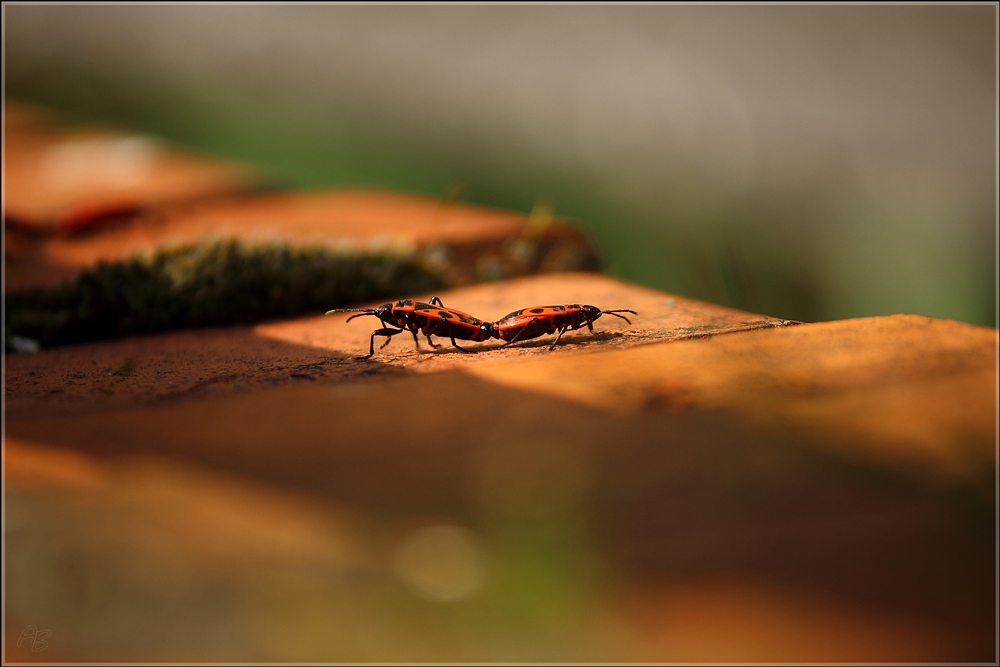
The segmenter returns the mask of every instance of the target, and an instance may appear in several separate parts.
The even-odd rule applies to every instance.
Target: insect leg
[[[410,331],[413,337],[415,344],[417,350],[420,351],[420,347],[417,332],[411,329],[410,330]]]
[[[458,349],[462,351],[467,353],[471,353],[471,351],[461,347],[457,345],[455,338],[451,338],[452,345]]]
[[[550,347],[550,351],[554,349],[562,336],[566,332],[570,325],[567,325],[560,329],[556,339]]]
[[[374,336],[384,336],[388,339],[380,346],[380,349],[384,348],[391,341],[391,337],[402,332],[402,329],[396,329],[382,328],[384,329],[379,329],[372,332],[370,340],[370,353],[365,357],[360,357],[364,359],[368,358],[374,355]]]
[[[436,333],[442,324],[440,320],[433,322],[429,324],[424,332],[426,338],[428,342],[432,347],[434,349],[438,349],[443,346],[434,343],[431,338],[431,335]]]
[[[500,346],[498,349],[502,349],[506,347],[511,345],[519,340],[530,325],[538,321],[537,318],[533,318],[528,324],[523,326],[516,334],[513,339]]]
[[[443,308],[445,306],[444,305],[440,298],[436,296],[434,296],[430,298],[429,303],[431,305],[436,305]]]

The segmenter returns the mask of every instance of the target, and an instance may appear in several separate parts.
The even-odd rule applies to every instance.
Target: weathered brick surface
[[[801,325],[759,335],[721,336],[669,346],[655,345],[584,356],[537,356],[513,362],[474,366],[468,370],[476,376],[512,388],[574,400],[598,409],[636,415],[647,411],[732,410],[754,426],[783,429],[799,437],[838,448],[841,455],[879,458],[911,465],[933,475],[951,476],[982,485],[985,492],[993,489],[997,330],[911,314]]]
[[[437,339],[446,346],[433,352],[422,338],[419,352],[408,335],[399,336],[367,362],[354,359],[368,352],[371,331],[380,326],[375,318],[363,317],[346,324],[347,315],[317,316],[245,327],[206,329],[54,349],[39,354],[11,356],[7,362],[7,414],[51,414],[68,411],[89,411],[144,402],[193,398],[305,380],[346,380],[365,375],[431,371],[531,355],[563,354],[568,351],[628,347],[643,343],[780,325],[781,320],[669,295],[590,273],[544,275],[467,287],[438,294],[447,305],[486,319],[498,319],[517,308],[563,302],[593,303],[603,308],[630,308],[640,313],[628,323],[607,315],[596,323],[597,336],[585,330],[567,333],[554,353],[547,352],[553,337],[535,339],[499,351],[500,341],[460,344],[477,353],[467,355],[450,346],[448,339]],[[413,295],[427,300],[433,295]]]
[[[15,455],[8,460],[8,538],[8,616],[61,629],[66,659],[242,658],[319,660],[990,661],[994,647],[994,525],[993,448],[996,331],[906,316],[747,331],[633,347],[487,357],[454,354],[451,370],[335,383],[317,382],[112,412],[7,419]],[[405,548],[429,526],[460,526],[482,568],[475,592],[447,604],[412,593]],[[444,547],[437,557],[463,571],[462,559]],[[72,593],[80,578],[102,593]],[[71,573],[56,565],[79,562]]]

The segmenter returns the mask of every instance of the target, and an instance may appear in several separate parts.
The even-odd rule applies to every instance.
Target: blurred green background
[[[34,5],[4,4],[6,97],[47,104],[75,120],[103,122],[155,134],[195,148],[259,165],[284,186],[304,188],[365,184],[441,197],[456,192],[465,201],[523,211],[551,205],[556,215],[575,218],[591,232],[611,274],[648,286],[774,316],[811,321],[907,312],[996,326],[996,47],[997,5],[644,6]]]

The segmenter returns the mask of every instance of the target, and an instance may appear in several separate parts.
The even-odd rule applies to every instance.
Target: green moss
[[[113,373],[116,377],[126,378],[130,376],[134,370],[134,363],[132,359],[126,359],[126,361],[120,366],[118,370]]]
[[[80,274],[74,281],[55,288],[8,294],[5,337],[20,336],[34,339],[46,347],[184,328],[240,324],[323,311],[343,305],[430,291],[442,286],[440,278],[409,258],[385,254],[342,254],[319,247],[294,247],[283,244],[246,245],[236,241],[223,241],[176,248],[112,263],[103,263]]]

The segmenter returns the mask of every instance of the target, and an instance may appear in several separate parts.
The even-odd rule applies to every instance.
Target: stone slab
[[[500,341],[462,345],[477,352],[465,355],[443,339],[444,348],[432,351],[424,340],[418,351],[410,338],[399,336],[367,362],[355,358],[368,352],[370,333],[379,325],[374,317],[361,317],[347,324],[348,315],[317,316],[244,327],[220,328],[132,338],[118,341],[56,348],[29,355],[8,355],[6,365],[6,407],[8,416],[102,410],[123,406],[187,399],[312,380],[344,381],[366,376],[432,371],[535,355],[566,354],[781,325],[784,321],[674,296],[592,273],[550,274],[466,287],[438,294],[446,304],[485,319],[498,319],[517,308],[552,303],[588,302],[604,308],[630,308],[639,312],[629,323],[607,315],[599,320],[595,336],[585,330],[567,333],[554,353],[548,351],[552,336],[499,350]],[[412,295],[425,301],[433,295]]]
[[[896,316],[745,331],[621,347],[630,335],[583,341],[548,355],[542,346],[507,354],[426,353],[440,372],[317,382],[76,415],[7,415],[7,636],[33,623],[61,641],[52,660],[450,661],[989,662],[995,658],[996,331],[943,320]],[[399,359],[420,357],[396,341]]]
[[[297,247],[317,246],[345,253],[390,253],[420,260],[451,286],[542,273],[598,269],[598,257],[586,234],[576,224],[547,215],[531,216],[485,207],[385,191],[353,189],[298,192],[281,192],[233,197],[182,206],[160,208],[122,224],[90,234],[31,240],[16,238],[7,263],[6,290],[15,291],[51,286],[71,279],[82,270],[102,262],[124,261],[132,257],[194,244],[233,240],[248,244],[285,244]]]

